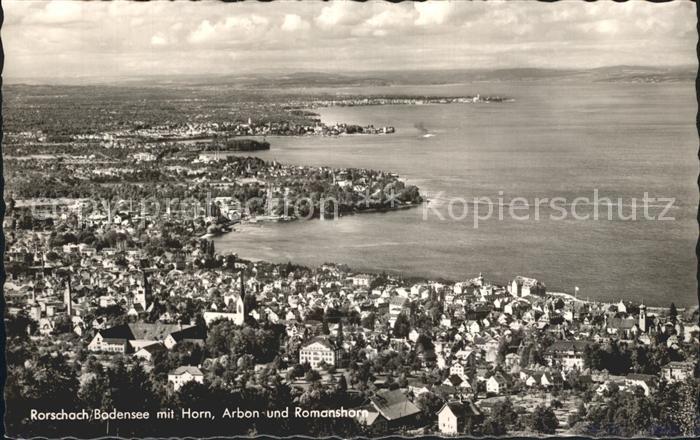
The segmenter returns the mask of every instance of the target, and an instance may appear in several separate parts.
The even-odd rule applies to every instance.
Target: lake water
[[[410,183],[418,185],[430,201],[430,209],[419,208],[397,212],[349,216],[333,221],[313,220],[251,227],[216,238],[217,251],[234,251],[243,257],[314,265],[326,262],[345,263],[357,270],[393,272],[411,276],[457,280],[474,277],[481,271],[489,281],[506,282],[518,274],[538,278],[552,291],[571,291],[578,285],[581,296],[614,301],[625,299],[656,305],[697,305],[695,246],[698,238],[697,213],[698,140],[695,125],[696,104],[693,84],[531,83],[487,83],[411,88],[338,89],[336,93],[444,95],[497,94],[512,97],[516,101],[502,104],[457,104],[410,106],[333,107],[319,110],[324,121],[396,126],[397,134],[381,136],[270,138],[271,150],[255,154],[267,160],[276,159],[284,163],[320,166],[374,168],[397,172]],[[534,207],[516,212],[521,217],[529,214],[529,220],[511,218],[505,205],[503,219],[498,219],[498,205],[492,205],[495,215],[474,225],[472,203],[464,220],[449,219],[450,200],[489,197],[498,204],[499,195],[506,202],[521,196],[534,205],[535,199],[563,197],[568,214],[565,220],[551,219],[561,215],[543,203],[536,221]],[[578,196],[592,199],[596,188],[600,196],[621,202],[625,217],[636,211],[638,220],[607,219],[607,204],[599,207],[600,219],[573,220],[570,206]],[[667,221],[643,219],[642,199],[646,191],[650,197],[676,198]],[[593,215],[593,206],[578,200],[576,213]],[[653,202],[648,214],[657,218],[666,202]],[[462,202],[452,205],[454,214],[463,214]],[[489,205],[481,204],[478,211],[485,216]],[[421,127],[434,136],[425,137]]]

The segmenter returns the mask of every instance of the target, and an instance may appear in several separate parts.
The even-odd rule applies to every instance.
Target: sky
[[[58,78],[162,75],[173,74],[244,74],[257,72],[409,70],[420,69],[481,69],[518,67],[579,68],[624,65],[670,66],[696,64],[696,18],[694,2],[684,1],[657,4],[636,0],[625,3],[587,3],[572,0],[550,3],[517,1],[503,2],[430,1],[423,3],[394,3],[374,1],[365,4],[343,1],[329,3],[278,1],[272,3],[166,2],[83,2],[67,0],[3,0],[5,19],[1,32],[5,55],[4,76],[6,80],[52,76]]]

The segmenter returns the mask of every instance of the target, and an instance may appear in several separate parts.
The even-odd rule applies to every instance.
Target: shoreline
[[[389,270],[367,269],[358,268],[346,263],[335,261],[317,264],[296,263],[292,258],[285,261],[309,268],[319,267],[325,264],[330,264],[348,267],[353,274],[367,274],[379,276],[384,274],[395,277],[406,283],[420,284],[425,283],[456,284],[470,280],[468,278],[462,279],[456,279],[440,277],[429,277],[417,275],[412,275],[400,269]],[[583,304],[604,305],[618,304],[620,301],[606,300],[587,297],[583,298],[567,292],[556,290],[558,291],[548,291],[543,295],[530,295],[534,298],[546,298],[550,299],[561,298],[567,302],[575,302]],[[236,223],[234,229],[211,238],[221,238],[236,233],[245,233],[255,229],[265,231],[266,225],[278,223],[278,221],[256,223],[244,222]],[[275,265],[286,264],[283,260],[276,261],[266,258],[246,256],[234,252],[241,260],[255,263],[262,262]],[[668,311],[669,307],[665,306],[647,305],[644,301],[638,304],[645,304],[649,312],[663,313]],[[490,285],[506,288],[509,283],[496,281]],[[677,311],[684,312],[693,306],[677,305]],[[629,300],[621,300],[624,302],[636,304]]]

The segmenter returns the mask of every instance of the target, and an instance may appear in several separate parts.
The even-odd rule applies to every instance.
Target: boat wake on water
[[[435,134],[430,132],[429,130],[425,128],[423,122],[419,122],[413,125],[413,126],[421,132],[421,138],[430,138],[435,136]]]

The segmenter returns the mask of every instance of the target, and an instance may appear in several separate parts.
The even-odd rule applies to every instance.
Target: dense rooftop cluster
[[[238,407],[264,412],[269,393],[284,394],[270,408],[353,408],[360,415],[320,428],[323,434],[411,433],[424,432],[501,434],[505,432],[573,432],[591,434],[612,432],[603,424],[611,402],[633,396],[651,411],[672,389],[682,406],[693,395],[698,342],[697,314],[625,303],[605,304],[547,292],[543,282],[520,276],[503,286],[480,277],[460,282],[408,281],[392,275],[357,273],[332,263],[313,268],[241,260],[234,255],[219,255],[209,240],[192,238],[173,251],[121,234],[94,245],[66,243],[56,247],[56,235],[35,230],[7,249],[8,281],[6,285],[9,337],[25,342],[9,346],[10,390],[25,393],[12,397],[46,409],[68,397],[69,384],[79,398],[88,399],[95,387],[110,387],[118,394],[136,377],[147,385],[137,393],[144,398],[144,409],[200,407],[214,395],[223,397],[212,406],[222,411]],[[51,368],[66,372],[52,401],[41,397],[40,376],[28,373]],[[693,421],[672,419],[627,426],[625,435],[663,426],[668,432],[683,433]],[[240,433],[284,433],[257,418],[239,424]],[[224,420],[190,427],[214,434],[231,425]],[[103,424],[81,424],[78,432],[101,433]],[[19,409],[8,414],[9,423],[27,423]],[[302,421],[284,428],[296,433],[310,427]],[[555,396],[550,405],[542,406],[536,395]],[[132,421],[120,424],[125,433],[139,426]],[[113,398],[117,409],[133,411],[132,401],[120,407]],[[103,398],[96,406],[109,405]]]

